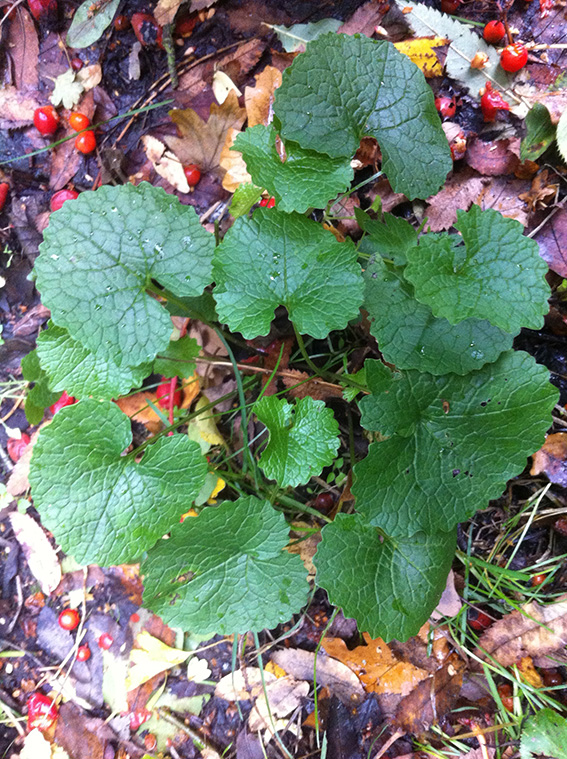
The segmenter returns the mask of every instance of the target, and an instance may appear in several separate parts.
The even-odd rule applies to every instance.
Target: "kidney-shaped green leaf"
[[[104,186],[94,192],[82,192],[77,199],[51,215],[35,266],[38,287],[44,304],[50,308],[54,324],[67,329],[71,336],[93,352],[110,357],[118,365],[136,366],[154,358],[157,352],[167,347],[172,329],[169,314],[146,290],[154,280],[180,296],[198,296],[211,281],[211,261],[215,238],[201,226],[193,208],[181,204],[176,197],[146,183],[138,185]]]
[[[422,530],[432,534],[438,530],[447,530],[472,515],[480,503],[499,496],[508,480],[523,470],[528,456],[541,447],[551,420],[551,412],[558,399],[558,391],[549,382],[549,373],[525,353],[508,351],[502,354],[498,361],[464,377],[449,375],[438,377],[413,371],[393,375],[385,366],[376,361],[366,361],[367,379],[372,393],[360,402],[363,426],[390,436],[386,441],[371,444],[367,457],[354,467],[356,481],[353,487],[357,509],[370,522],[382,528],[390,535],[407,535]]]
[[[485,319],[506,332],[516,334],[522,326],[538,330],[543,324],[543,316],[547,313],[550,290],[545,280],[548,265],[540,258],[537,242],[523,235],[522,225],[492,209],[482,210],[474,204],[468,212],[458,210],[456,226],[462,235],[428,234],[422,237],[418,246],[408,250],[408,264],[403,274],[414,286],[416,299],[430,306],[435,316],[443,317],[453,324],[468,318]]]
[[[305,53],[298,56],[290,67],[284,71],[282,84],[276,93],[274,111],[281,123],[281,134],[285,141],[289,139],[308,149],[325,153],[334,158],[351,157],[356,151],[363,136],[370,135],[378,140],[382,153],[382,167],[396,192],[402,192],[410,198],[426,197],[440,188],[452,166],[450,151],[434,102],[432,91],[419,68],[387,41],[374,41],[359,35],[325,34],[309,44]]]
[[[144,579],[144,604],[160,615],[167,624],[201,634],[212,633],[231,634],[270,628],[286,621],[307,602],[309,591],[305,569],[299,557],[283,550],[287,544],[289,529],[282,514],[275,511],[268,502],[246,496],[234,502],[224,502],[215,507],[206,507],[197,518],[189,518],[174,527],[168,540],[159,542],[149,553],[141,568]]]
[[[50,425],[42,430],[33,452],[29,478],[35,505],[40,513],[44,526],[51,531],[66,553],[72,554],[79,562],[105,565],[135,561],[167,531],[190,506],[204,482],[207,471],[207,464],[197,443],[182,435],[160,438],[146,449],[140,462],[121,454],[132,441],[130,419],[113,403],[87,400],[60,410]]]
[[[286,215],[276,209],[258,208],[251,219],[242,217],[236,220],[215,252],[213,276],[216,283],[214,294],[220,321],[227,323],[232,331],[241,332],[247,339],[268,333],[275,308],[279,305],[286,305],[290,318],[300,331],[317,338],[324,338],[331,330],[345,328],[349,320],[356,317],[362,301],[363,281],[355,247],[350,240],[340,242],[319,224],[295,213]]]
[[[356,618],[359,630],[369,633],[372,638],[380,637],[388,641],[394,639],[402,641],[417,633],[437,604],[445,586],[455,549],[455,533],[437,532],[433,534],[418,533],[412,536],[392,538],[384,535],[375,527],[368,524],[358,515],[339,514],[332,523],[323,528],[321,542],[316,552],[317,584],[326,590],[331,603],[342,608],[345,616]]]

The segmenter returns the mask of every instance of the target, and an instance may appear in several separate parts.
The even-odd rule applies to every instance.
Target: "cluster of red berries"
[[[79,132],[75,140],[75,146],[78,151],[84,154],[88,154],[94,151],[96,147],[96,137],[93,130],[86,131],[91,125],[90,119],[85,115],[78,112],[72,112],[69,118],[69,124],[74,131]],[[35,109],[33,119],[34,125],[39,132],[45,136],[53,136],[59,127],[59,115],[53,106],[43,106]]]

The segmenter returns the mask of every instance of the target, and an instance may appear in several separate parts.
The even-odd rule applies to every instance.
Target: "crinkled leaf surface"
[[[540,103],[536,102],[526,116],[525,121],[526,134],[521,143],[520,156],[522,161],[527,159],[535,161],[550,147],[556,137],[556,126],[552,123],[550,114],[546,106]]]
[[[258,419],[269,429],[269,441],[260,458],[260,465],[267,477],[276,480],[279,485],[284,487],[307,483],[312,476],[318,476],[325,466],[329,466],[335,457],[339,444],[338,433],[339,429],[332,410],[327,408],[323,401],[315,400],[308,396],[297,401],[294,406],[275,396],[269,396],[261,399],[255,406],[254,410]]]
[[[149,553],[141,568],[144,579],[144,604],[160,615],[167,624],[200,633],[233,634],[273,627],[287,620],[306,603],[309,591],[305,569],[299,557],[283,550],[288,541],[288,527],[282,514],[275,511],[268,502],[251,496],[204,509],[197,518],[187,519],[173,528],[170,538],[157,544]]]
[[[310,207],[323,208],[329,200],[348,189],[354,175],[348,158],[332,158],[325,154],[302,148],[295,142],[286,142],[285,149],[286,159],[283,163],[276,147],[276,133],[272,126],[257,125],[238,135],[233,148],[242,152],[249,173],[255,183],[265,187],[276,199],[276,204],[279,210],[287,212],[294,211],[304,214]]]
[[[41,368],[36,348],[24,357],[21,362],[21,367],[24,379],[29,382],[33,382],[35,385],[27,390],[25,403],[25,412],[28,422],[33,425],[39,424],[42,420],[44,414],[44,410],[55,402],[60,397],[60,392],[52,392],[49,387],[47,373]]]
[[[432,534],[438,530],[446,530],[469,517],[481,503],[499,496],[508,480],[522,471],[529,455],[541,447],[551,420],[551,413],[559,393],[549,382],[548,372],[526,353],[509,351],[502,354],[498,361],[464,377],[449,375],[438,377],[414,371],[394,374],[378,361],[366,361],[367,379],[372,394],[360,401],[363,427],[390,436],[386,441],[371,444],[368,456],[354,467],[356,480],[353,490],[357,500],[357,510],[369,521],[394,536],[412,534],[421,530]]]
[[[72,337],[94,353],[112,358],[116,363],[136,366],[154,358],[157,352],[167,347],[172,329],[169,313],[145,291],[153,279],[180,296],[198,296],[211,280],[211,262],[215,237],[202,228],[193,207],[183,205],[173,196],[145,182],[135,186],[129,184],[116,187],[106,185],[94,192],[83,192],[70,206],[66,204],[51,215],[35,266],[37,282],[44,304],[50,308],[54,323],[67,329]]]
[[[50,323],[48,329],[40,334],[37,341],[37,350],[41,365],[48,375],[50,387],[55,391],[67,390],[68,394],[80,399],[91,396],[100,399],[113,399],[128,392],[134,387],[139,387],[145,377],[151,373],[151,364],[145,364],[138,367],[117,366],[111,358],[95,355],[77,341],[72,338],[66,330]]]
[[[317,571],[317,583],[327,591],[331,603],[342,608],[345,616],[355,618],[361,631],[368,632],[372,638],[380,637],[388,641],[394,639],[402,641],[416,634],[437,604],[444,589],[454,554],[456,540],[454,531],[447,533],[439,531],[434,534],[418,533],[410,537],[404,536],[395,538],[384,536],[374,527],[368,524],[358,515],[339,514],[332,523],[323,528],[322,539],[315,556]]]
[[[120,3],[120,0],[111,0],[107,3],[101,5],[100,9],[93,13],[91,9],[93,6],[92,0],[86,0],[77,8],[68,32],[66,41],[68,46],[74,48],[83,48],[88,47],[97,41],[112,21]]]
[[[544,315],[548,310],[547,299],[551,293],[545,279],[548,267],[539,255],[537,243],[522,234],[523,227],[520,223],[491,209],[482,211],[479,206],[473,205],[468,212],[458,210],[456,226],[462,235],[428,234],[422,237],[418,246],[408,250],[408,264],[403,274],[414,286],[416,299],[430,306],[435,316],[443,317],[453,324],[469,318],[485,319],[506,332],[517,333],[522,326],[534,329],[542,328]]]
[[[525,724],[521,739],[520,755],[521,759],[531,759],[542,756],[563,759],[567,756],[566,746],[567,742],[567,720],[553,709],[544,708],[529,717]]]
[[[177,340],[172,340],[165,351],[160,353],[154,362],[154,372],[169,378],[176,376],[182,379],[191,376],[195,370],[196,365],[195,358],[199,355],[200,347],[196,339],[188,336],[185,336]]]
[[[214,294],[220,321],[227,323],[233,332],[241,332],[246,339],[268,334],[275,307],[285,305],[291,319],[301,332],[322,339],[332,330],[345,328],[349,320],[357,316],[363,294],[363,281],[354,246],[350,240],[338,242],[332,233],[323,229],[319,224],[298,214],[283,214],[276,209],[258,208],[251,219],[242,217],[236,220],[215,252],[213,277],[216,283]]]
[[[310,150],[322,151],[335,158],[353,156],[363,136],[373,136],[378,140],[382,153],[382,167],[395,191],[404,193],[411,199],[431,195],[441,187],[452,164],[449,147],[434,105],[433,94],[420,70],[389,42],[371,40],[365,37],[336,34],[325,34],[309,44],[305,53],[298,56],[290,67],[284,71],[282,85],[276,92],[275,113],[281,123],[281,134],[284,141],[291,140]]]
[[[370,331],[377,339],[384,358],[401,369],[415,369],[437,375],[450,373],[465,374],[480,368],[487,363],[494,362],[502,352],[512,348],[513,337],[484,320],[467,319],[452,326],[446,319],[434,317],[430,307],[416,301],[412,285],[404,279],[400,269],[389,268],[382,259],[370,260],[364,274],[366,284],[364,306],[368,313],[371,324]]]
[[[139,463],[121,454],[132,441],[130,419],[113,403],[85,400],[59,410],[51,424],[42,431],[33,453],[29,477],[35,504],[41,515],[44,526],[51,531],[66,553],[72,554],[80,563],[114,564],[134,561],[169,529],[190,506],[205,480],[207,465],[198,444],[182,435],[161,438],[147,447]]]
[[[262,188],[258,187],[251,183],[245,183],[238,186],[235,191],[232,198],[229,210],[231,215],[235,219],[247,214],[251,210],[252,206],[260,200],[262,193]]]
[[[400,217],[396,217],[389,213],[384,214],[383,220],[373,219],[366,213],[360,209],[355,207],[355,216],[360,226],[369,236],[364,240],[370,243],[373,251],[381,256],[392,260],[397,265],[404,265],[407,261],[407,250],[417,245],[418,237],[417,232],[408,221]]]

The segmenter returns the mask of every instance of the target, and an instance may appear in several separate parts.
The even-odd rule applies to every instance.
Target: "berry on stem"
[[[0,211],[2,211],[5,205],[9,191],[9,184],[6,182],[2,182],[0,185]]]
[[[482,113],[485,121],[488,122],[494,121],[496,115],[499,110],[509,110],[510,108],[509,104],[505,101],[497,90],[493,90],[491,83],[488,82],[480,101]]]
[[[71,59],[71,67],[74,71],[78,71],[82,69],[84,64],[82,60],[78,57],[75,57]]]
[[[77,610],[69,608],[63,610],[60,614],[58,618],[58,622],[60,627],[65,630],[71,631],[76,629],[79,624],[80,616]]]
[[[191,188],[197,185],[200,180],[201,176],[201,172],[199,168],[196,164],[190,164],[184,167],[184,173],[188,183]]]
[[[43,106],[35,109],[33,119],[34,125],[41,134],[45,136],[52,136],[56,131],[59,124],[59,117],[53,106]]]
[[[156,390],[156,394],[159,406],[165,409],[169,408],[170,402],[170,396],[172,385],[172,381],[167,381],[160,384]],[[182,403],[182,393],[180,389],[174,389],[177,382],[176,377],[175,380],[173,396],[173,406],[180,407]]]
[[[28,719],[28,730],[37,729],[41,731],[47,731],[55,722],[58,715],[58,709],[52,699],[39,692],[35,692],[27,699]]]
[[[77,660],[83,662],[87,661],[91,656],[91,652],[88,644],[84,644],[78,648],[77,655]]]
[[[83,132],[78,135],[75,140],[75,146],[78,151],[84,154],[88,154],[94,151],[96,147],[96,137],[93,131],[89,131]]]
[[[30,442],[30,437],[25,433],[23,433],[19,439],[13,438],[9,438],[7,442],[7,451],[10,458],[15,463],[19,460]]]
[[[516,42],[505,47],[502,51],[500,57],[500,66],[506,71],[510,73],[514,73],[520,70],[526,65],[528,58],[528,50],[520,43]]]
[[[72,129],[77,132],[81,131],[85,129],[91,125],[91,121],[89,117],[79,112],[72,112],[69,117],[69,123]]]
[[[441,0],[441,11],[447,14],[454,14],[458,9],[461,4],[461,0]]]
[[[79,193],[73,190],[69,189],[64,189],[54,193],[50,201],[50,207],[51,211],[55,211],[60,209],[67,200],[77,199]]]
[[[491,44],[497,44],[503,40],[506,35],[505,25],[500,20],[490,20],[485,26],[483,32],[483,37],[485,41]]]

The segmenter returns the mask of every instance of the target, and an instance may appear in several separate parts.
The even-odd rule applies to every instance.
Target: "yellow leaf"
[[[211,445],[224,445],[225,442],[218,430],[212,410],[196,416],[192,421],[197,428],[202,439]],[[202,396],[197,402],[195,406],[195,411],[199,411],[205,406],[209,405],[209,401]]]
[[[450,43],[447,39],[440,37],[423,37],[393,44],[399,51],[408,57],[420,68],[426,77],[442,76],[443,72],[443,67],[438,58],[434,48],[439,48]]]
[[[136,638],[136,642],[139,647],[131,649],[130,658],[131,667],[127,678],[126,689],[130,691],[146,682],[156,675],[185,661],[192,656],[192,652],[175,649],[168,646],[158,639],[150,635],[147,631],[143,630]]]
[[[222,181],[223,188],[229,192],[234,192],[240,184],[244,184],[251,183],[252,181],[241,153],[238,151],[230,150],[239,132],[237,129],[232,128],[228,130],[225,143],[222,149],[220,157],[220,167],[224,169],[226,173]]]

